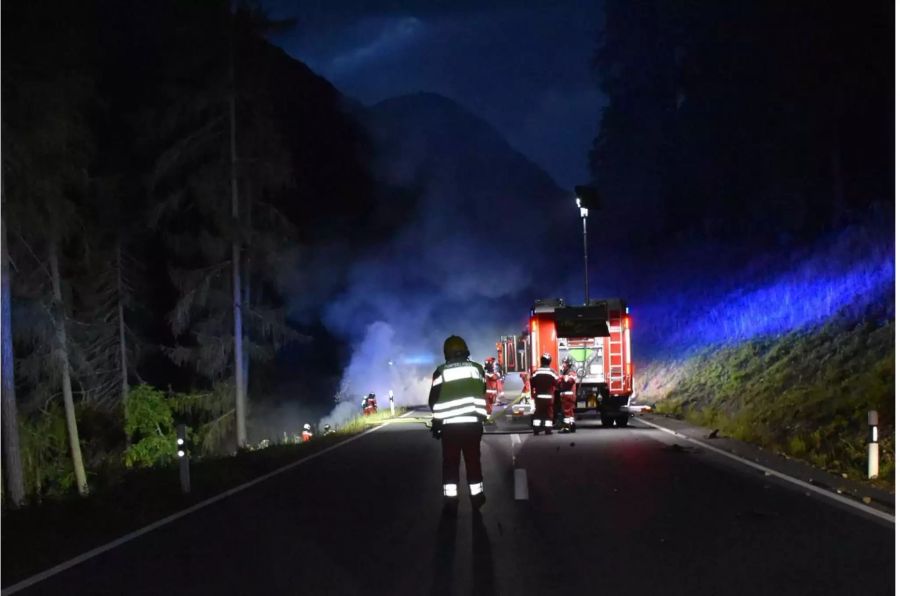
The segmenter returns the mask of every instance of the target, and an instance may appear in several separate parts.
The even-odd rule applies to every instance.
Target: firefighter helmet
[[[563,362],[566,367],[570,367],[574,366],[574,360],[571,356],[567,356],[563,361]]]
[[[550,353],[546,352],[544,353],[543,353],[540,360],[541,366],[550,366],[550,365],[552,361],[552,357]]]
[[[309,431],[311,430],[311,426],[309,423],[305,423],[307,424],[304,424],[303,428],[305,431]]]
[[[466,343],[461,337],[452,335],[445,340],[443,348],[445,359],[464,358],[468,357],[470,353]]]

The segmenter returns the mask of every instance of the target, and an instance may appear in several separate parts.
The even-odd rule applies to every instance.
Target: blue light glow
[[[841,312],[857,316],[876,302],[892,304],[895,270],[893,242],[885,240],[860,244],[852,240],[844,240],[820,252],[795,260],[766,279],[758,278],[718,294],[696,287],[687,292],[676,288],[666,297],[668,301],[642,305],[640,309],[642,323],[635,329],[635,347],[644,358],[671,352],[685,352],[700,348],[736,343],[759,337],[777,335],[821,323]],[[888,315],[893,318],[893,306]]]
[[[436,357],[432,354],[418,354],[406,357],[401,360],[403,364],[410,365],[420,365],[433,364],[437,362]]]

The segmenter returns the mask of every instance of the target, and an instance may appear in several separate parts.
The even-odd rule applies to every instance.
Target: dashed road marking
[[[522,442],[521,437],[517,434],[511,434],[510,437],[511,444],[512,464],[515,469],[517,459],[517,454],[518,450],[521,446]]]
[[[524,500],[528,500],[529,497],[528,492],[527,473],[525,469],[517,468],[514,471],[514,478],[515,500],[519,501]]]

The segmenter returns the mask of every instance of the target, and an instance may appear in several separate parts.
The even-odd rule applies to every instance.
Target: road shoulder
[[[697,426],[680,419],[654,414],[644,414],[633,419],[638,425],[645,421],[703,445],[726,452],[753,463],[768,468],[802,482],[810,487],[814,487],[849,499],[876,511],[894,516],[895,512],[895,494],[867,483],[835,475],[815,467],[804,461],[766,450],[761,447],[727,437],[710,438],[713,430]]]

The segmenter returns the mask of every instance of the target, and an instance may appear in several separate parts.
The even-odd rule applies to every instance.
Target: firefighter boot
[[[473,511],[479,511],[483,507],[486,502],[486,497],[483,491],[478,494],[471,497],[471,502]]]

